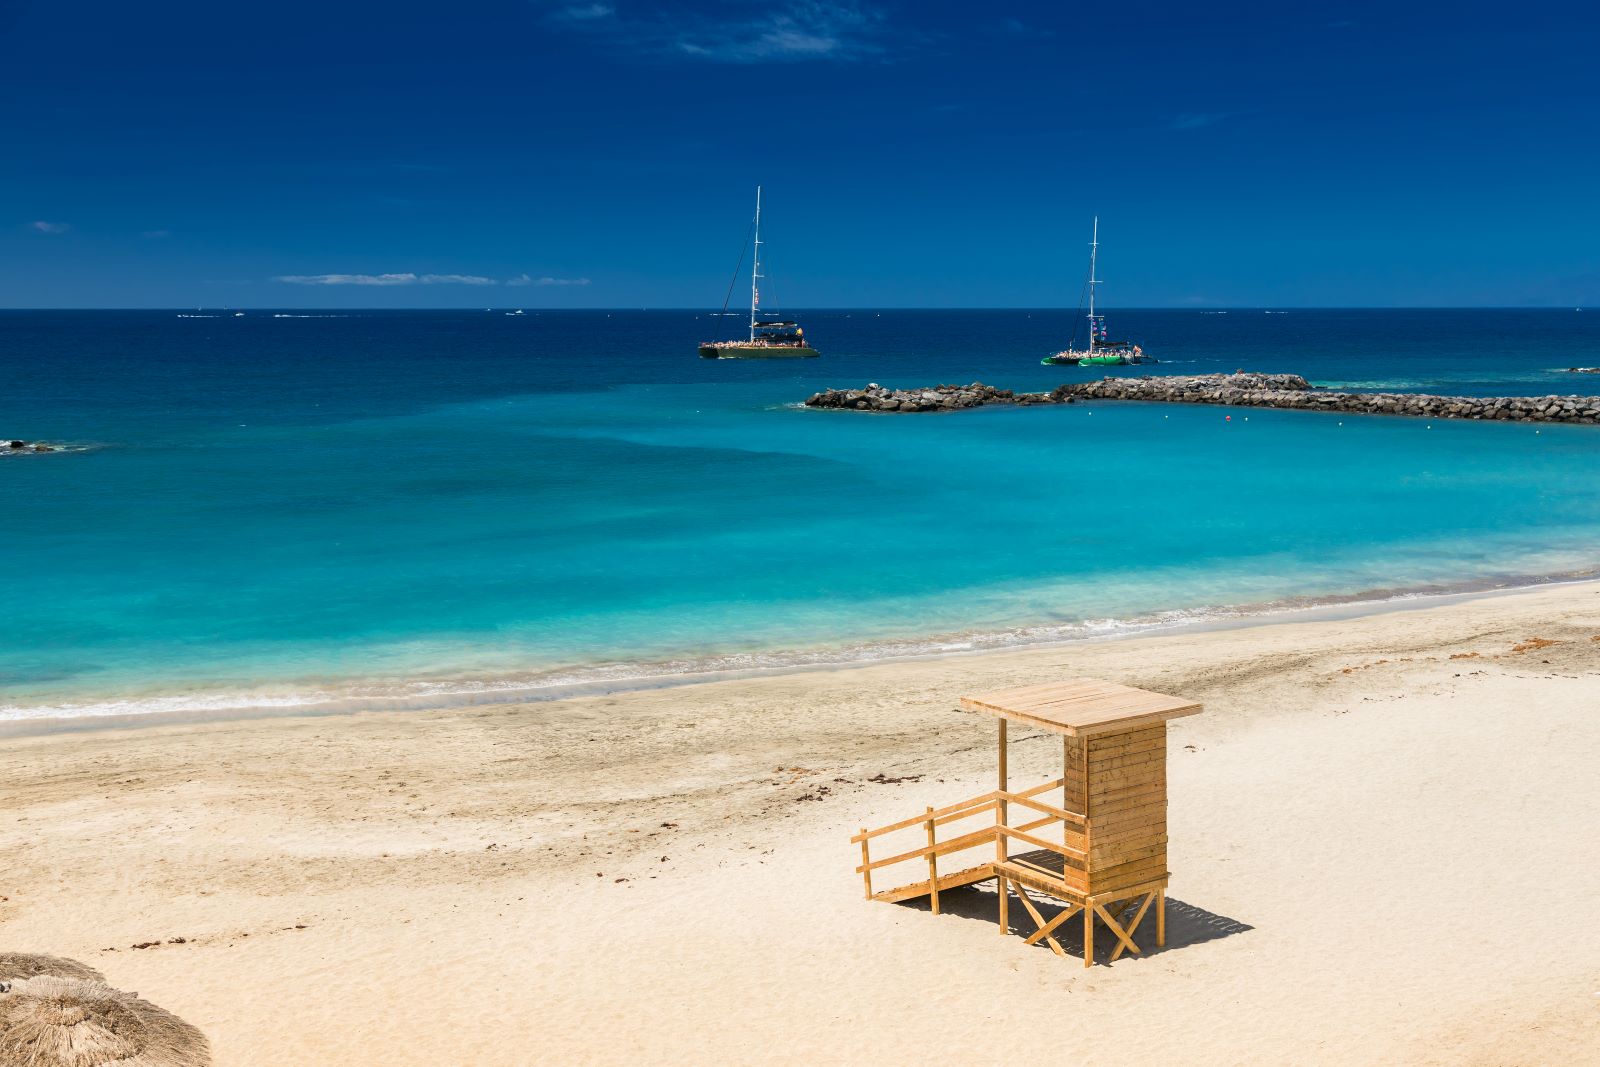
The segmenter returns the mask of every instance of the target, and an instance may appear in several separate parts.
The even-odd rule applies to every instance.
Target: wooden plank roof
[[[1199,713],[1203,708],[1199,702],[1091,678],[1075,678],[1051,683],[1019,687],[961,698],[961,707],[1064,734],[1078,735],[1130,728]]]

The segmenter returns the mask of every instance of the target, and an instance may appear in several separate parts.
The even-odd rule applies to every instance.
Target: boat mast
[[[1096,267],[1098,236],[1098,219],[1097,214],[1094,218],[1091,246],[1091,259],[1089,275],[1089,310],[1088,314],[1089,336],[1088,352],[1092,355],[1095,347],[1096,331],[1095,300],[1095,286],[1099,283],[1096,277]]]
[[[754,228],[754,247],[752,273],[750,328],[749,340],[753,344],[756,339],[756,330],[757,310],[759,301],[758,282],[761,276],[759,272],[759,262],[761,242],[759,232],[761,205],[761,187],[758,184]]]

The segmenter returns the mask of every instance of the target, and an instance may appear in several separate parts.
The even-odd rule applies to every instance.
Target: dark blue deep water
[[[1066,638],[1279,603],[1575,573],[1600,563],[1600,428],[1460,423],[1273,412],[1108,403],[897,418],[807,411],[793,405],[821,386],[983,381],[1030,390],[1105,373],[1038,365],[1068,340],[1072,315],[1058,311],[817,311],[800,316],[823,358],[801,363],[698,360],[696,342],[738,333],[739,321],[679,311],[279,313],[0,312],[0,436],[68,442],[84,450],[0,459],[0,717],[487,698],[565,682]],[[1600,311],[1117,311],[1110,325],[1164,361],[1137,373],[1288,370],[1336,387],[1476,394],[1545,394],[1600,390],[1600,380],[1561,369],[1600,364]]]

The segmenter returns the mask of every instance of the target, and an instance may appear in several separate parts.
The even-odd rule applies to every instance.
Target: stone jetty
[[[894,390],[873,383],[861,389],[825,390],[815,394],[804,402],[807,407],[889,412],[923,412],[952,411],[994,404],[1027,405],[1072,402],[1070,397],[1057,395],[1061,390],[1045,393],[1018,393],[975,382],[969,385],[942,385],[918,389]]]
[[[956,410],[998,403],[1013,404],[1071,403],[1075,400],[1123,400],[1235,406],[1417,417],[1548,423],[1600,423],[1600,396],[1469,397],[1403,393],[1364,393],[1332,391],[1316,388],[1299,375],[1238,373],[1190,376],[1107,377],[1096,381],[1061,385],[1047,393],[1014,393],[975,383],[970,386],[944,386],[923,390],[888,390],[875,385],[863,390],[826,390],[806,400],[806,406],[888,412]]]
[[[1313,388],[1302,376],[1287,374],[1235,374],[1176,377],[1111,378],[1066,386],[1071,394],[1081,398],[1156,401],[1421,417],[1532,422],[1600,423],[1600,396],[1487,397],[1442,396],[1429,394],[1340,392]]]

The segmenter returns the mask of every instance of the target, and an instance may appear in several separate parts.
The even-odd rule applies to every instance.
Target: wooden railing
[[[901,886],[898,890],[913,889],[912,895],[928,894],[933,912],[939,911],[939,857],[994,843],[994,859],[964,872],[992,874],[996,863],[1022,862],[1009,857],[1009,845],[1016,841],[1083,864],[1088,853],[1065,842],[1069,835],[1083,836],[1089,825],[1086,816],[1037,800],[1038,795],[1063,787],[1062,778],[1017,793],[999,789],[939,809],[929,808],[922,814],[874,829],[864,828],[850,840],[861,845],[861,863],[855,870],[862,875],[866,898],[873,899],[873,871],[925,858],[928,878]],[[926,830],[926,844],[874,860],[870,852],[873,839],[920,826]],[[938,836],[939,827],[994,812],[994,823],[941,841]],[[1013,826],[1008,820],[1012,804],[1042,816]],[[1062,827],[1062,842],[1056,843],[1034,833],[1057,823]],[[1044,874],[1057,879],[1062,874],[1025,863]]]

